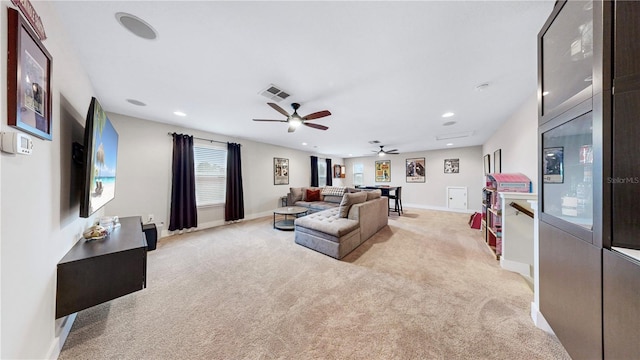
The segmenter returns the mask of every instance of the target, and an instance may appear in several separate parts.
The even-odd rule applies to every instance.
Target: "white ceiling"
[[[536,90],[537,52],[536,35],[554,6],[552,1],[428,1],[420,2],[376,1],[301,2],[127,1],[60,1],[55,3],[82,64],[88,73],[99,100],[107,111],[185,127],[339,157],[370,155],[377,147],[368,141],[378,140],[389,149],[398,148],[400,153],[445,148],[448,142],[455,147],[481,145]],[[314,122],[330,127],[327,132],[303,126],[289,134],[285,123],[253,122],[252,118],[285,119],[266,104],[270,100],[258,94],[270,84],[275,84],[293,96],[277,104],[291,113],[291,102],[301,102],[300,115],[328,109],[333,115]],[[145,40],[130,33],[116,21],[116,12],[126,12],[141,18],[155,28],[159,34],[157,40]],[[436,136],[473,132],[471,137],[436,141]],[[125,99],[134,99],[147,103],[145,107],[132,105]],[[490,83],[483,92],[475,89],[481,83]],[[444,119],[440,115],[454,111],[455,117]],[[186,118],[172,114],[176,110],[186,112]],[[453,126],[442,126],[446,121],[457,121]]]

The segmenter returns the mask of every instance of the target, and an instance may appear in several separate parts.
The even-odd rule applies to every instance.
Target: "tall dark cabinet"
[[[553,11],[538,36],[539,71],[539,170],[540,218],[539,231],[540,310],[570,355],[576,359],[610,359],[637,358],[640,352],[640,262],[629,249],[640,249],[640,148],[636,145],[640,139],[640,1],[557,1]]]

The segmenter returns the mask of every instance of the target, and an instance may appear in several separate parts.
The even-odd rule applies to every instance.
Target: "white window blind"
[[[211,145],[194,145],[194,159],[196,186],[196,202],[197,206],[205,206],[216,205],[225,203],[226,186],[226,174],[227,152],[226,147]]]
[[[324,159],[318,159],[318,186],[321,187],[325,187],[326,185],[326,178],[327,174],[326,165],[326,160]]]
[[[356,185],[364,185],[364,165],[359,163],[355,163],[353,166],[353,184]]]

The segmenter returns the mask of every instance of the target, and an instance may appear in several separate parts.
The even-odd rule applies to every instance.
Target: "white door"
[[[467,210],[467,187],[447,187],[447,207],[451,209],[456,209]]]

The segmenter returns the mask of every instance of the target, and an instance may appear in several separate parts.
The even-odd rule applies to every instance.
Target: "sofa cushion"
[[[322,195],[325,196],[338,196],[342,197],[345,192],[346,188],[344,187],[339,187],[327,186],[322,189]]]
[[[338,238],[348,234],[355,230],[359,227],[359,222],[355,220],[347,219],[339,217],[339,208],[336,207],[328,210],[315,213],[295,219],[296,231],[304,231],[303,228],[317,232],[323,233]],[[332,240],[336,241],[337,239]]]
[[[355,193],[345,193],[339,207],[339,217],[346,218],[352,205],[365,202],[367,198],[367,192],[357,192]]]
[[[381,197],[382,191],[378,189],[378,190],[367,191],[367,197],[366,201],[368,201],[379,198]]]
[[[330,195],[325,195],[324,197],[324,201],[338,204],[342,201],[343,195],[338,196]]]
[[[320,191],[319,189],[315,190],[311,189],[307,189],[306,192],[305,202],[306,201],[311,202],[315,201],[319,201],[321,200],[320,195]]]

